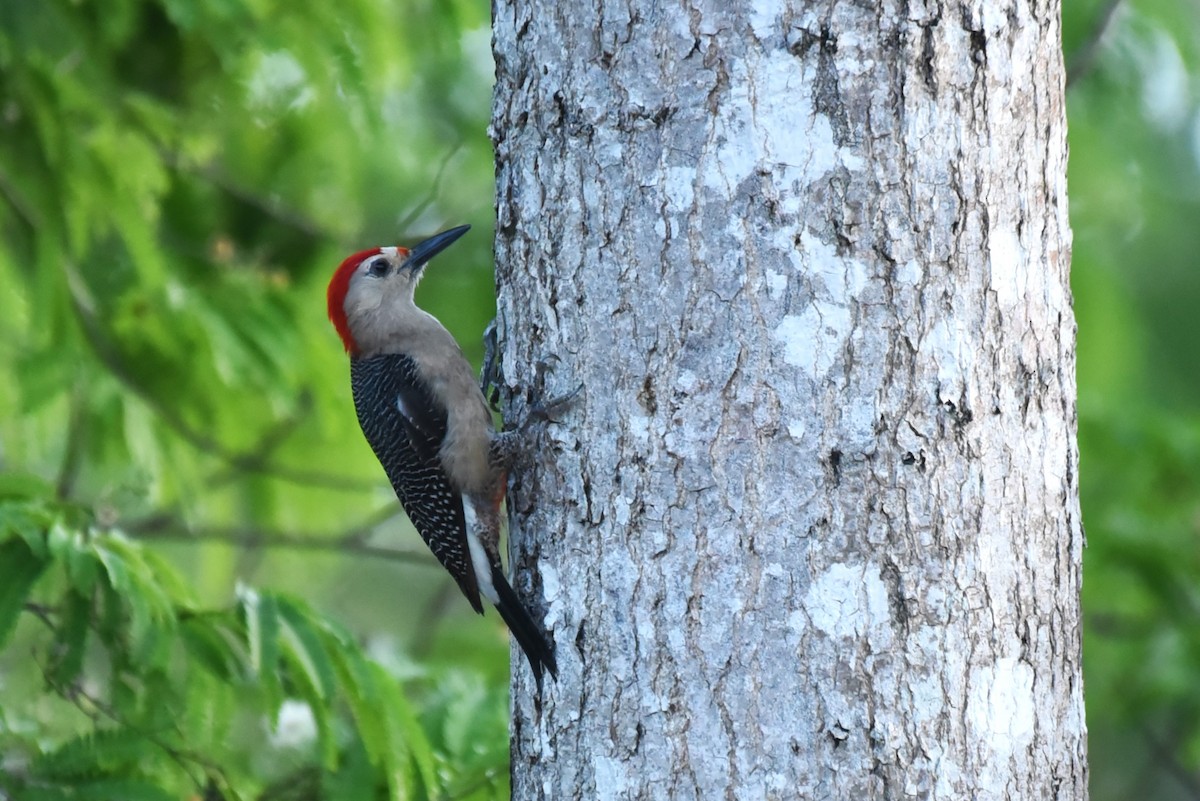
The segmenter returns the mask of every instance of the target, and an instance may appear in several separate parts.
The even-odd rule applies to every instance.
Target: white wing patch
[[[491,565],[484,547],[478,536],[477,519],[470,498],[464,494],[462,497],[468,546],[478,586],[482,594],[493,604],[499,604],[499,598],[492,581]]]

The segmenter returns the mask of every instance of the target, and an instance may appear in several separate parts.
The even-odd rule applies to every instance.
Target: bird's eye
[[[377,258],[370,263],[368,267],[368,275],[375,277],[381,277],[385,276],[389,268],[389,264],[387,260],[382,258]]]

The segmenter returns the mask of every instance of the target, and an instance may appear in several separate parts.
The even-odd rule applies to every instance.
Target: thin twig
[[[56,612],[53,608],[45,605],[32,602],[26,602],[22,605],[23,610],[31,614],[53,632],[57,629],[51,616]]]
[[[446,170],[451,160],[462,147],[462,141],[458,140],[444,156],[429,188],[422,200],[399,221],[397,226],[400,231],[405,231],[435,200]]]
[[[172,760],[176,763],[199,791],[204,786],[190,768],[194,765],[202,769],[206,779],[215,773],[228,783],[220,766],[193,752],[183,749],[175,748],[155,732],[133,724],[120,715],[114,708],[95,696],[88,693],[81,684],[76,683],[68,687],[55,687],[59,695],[69,700],[97,726],[102,716],[111,722],[140,736],[163,751]],[[187,737],[177,721],[173,726],[176,735],[183,740]],[[42,666],[43,675],[49,687],[55,686],[47,670]],[[81,701],[85,701],[93,708],[90,712]]]
[[[236,183],[234,179],[217,166],[210,164],[197,164],[181,157],[176,153],[160,148],[159,155],[166,164],[178,173],[191,175],[206,181],[235,199],[259,211],[285,227],[320,241],[337,241],[339,237],[318,225],[314,220],[286,206],[277,199],[264,197],[253,191]]]
[[[1177,754],[1165,743],[1147,726],[1142,726],[1142,732],[1144,737],[1150,745],[1150,750],[1155,761],[1159,763],[1182,787],[1191,799],[1200,799],[1200,781],[1186,768],[1179,761]]]
[[[192,752],[173,747],[157,734],[127,720],[111,706],[97,697],[87,692],[81,683],[75,682],[66,685],[56,682],[48,666],[35,656],[34,661],[42,675],[47,687],[51,688],[58,696],[71,703],[98,729],[105,719],[144,738],[169,756],[200,790],[201,786],[187,762],[203,768],[207,775],[215,774],[225,780],[224,772],[215,764]],[[50,609],[38,604],[26,603],[24,608],[43,621],[53,632],[56,628],[49,618]],[[179,724],[174,723],[175,732],[181,739],[185,739],[185,734]]]
[[[85,422],[86,405],[85,400],[86,394],[81,381],[77,380],[71,389],[67,427],[67,434],[63,457],[55,487],[56,498],[62,502],[71,498],[81,464],[87,433]]]
[[[408,644],[408,651],[416,659],[420,659],[428,655],[436,638],[436,634],[440,624],[447,616],[448,602],[452,596],[455,585],[448,573],[443,573],[437,586],[437,590],[425,605],[419,618],[423,623],[416,627]]]
[[[1106,4],[1102,7],[1091,32],[1088,37],[1076,50],[1068,67],[1064,86],[1069,89],[1078,81],[1087,75],[1094,67],[1099,51],[1101,42],[1122,0],[1107,0]]]
[[[0,194],[3,194],[17,214],[26,224],[30,228],[35,231],[43,230],[40,217],[33,205],[19,192],[8,174],[0,169]]]
[[[248,527],[194,527],[174,526],[178,521],[173,520],[162,526],[156,521],[146,521],[154,525],[141,524],[122,529],[131,537],[145,541],[174,542],[197,544],[212,542],[226,544],[245,549],[279,549],[336,553],[375,558],[402,563],[434,567],[438,564],[429,552],[376,546],[363,541],[357,532],[336,538],[314,534],[299,534]]]
[[[332,541],[351,542],[362,542],[378,527],[399,515],[399,507],[393,504],[381,507],[353,526],[336,535],[312,534],[299,535]],[[190,530],[189,526],[179,515],[178,511],[164,509],[144,517],[122,522],[122,530],[128,532],[146,532],[155,533],[172,529],[184,531]]]

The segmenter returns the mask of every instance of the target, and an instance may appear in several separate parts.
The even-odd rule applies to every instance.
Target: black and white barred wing
[[[462,496],[453,487],[441,466],[438,454],[447,430],[447,415],[420,379],[412,359],[402,354],[385,354],[351,361],[351,384],[358,420],[366,438],[384,469],[406,513],[436,558],[452,575],[476,611],[482,613],[479,589],[468,548]]]

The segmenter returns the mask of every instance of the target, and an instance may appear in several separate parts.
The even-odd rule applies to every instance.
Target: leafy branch
[[[163,402],[139,382],[100,322],[95,306],[78,271],[68,264],[67,275],[73,309],[96,358],[130,393],[137,397],[170,429],[197,450],[222,460],[230,467],[248,473],[259,474],[296,484],[348,491],[360,491],[367,487],[360,481],[315,470],[303,470],[268,464],[266,451],[257,449],[242,453],[229,450],[214,438],[201,432],[186,422],[178,412]],[[268,444],[275,445],[282,439],[277,432],[269,432]],[[288,422],[279,427],[283,431],[290,431],[292,423]]]
[[[232,608],[198,610],[178,576],[154,553],[114,532],[69,529],[53,508],[39,503],[0,503],[0,622],[23,610],[41,622],[49,639],[40,638],[34,652],[47,687],[82,713],[92,731],[51,748],[0,738],[6,752],[36,754],[21,772],[7,777],[21,788],[43,792],[70,786],[90,799],[91,792],[132,799],[164,799],[219,786],[224,797],[239,797],[233,788],[248,785],[247,760],[228,740],[229,727],[236,714],[249,712],[273,721],[285,698],[300,698],[312,713],[317,733],[312,767],[328,777],[340,774],[348,749],[365,753],[366,764],[354,767],[359,782],[388,787],[392,795],[440,794],[443,784],[430,741],[395,679],[367,657],[355,639],[296,599],[242,587]],[[108,684],[84,680],[86,664],[99,659],[108,665]]]

